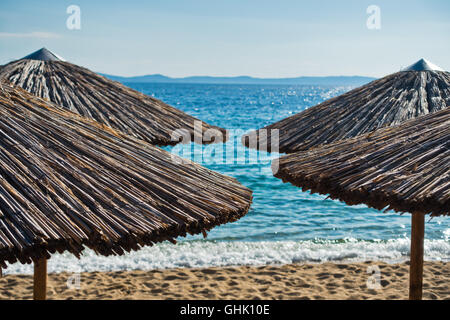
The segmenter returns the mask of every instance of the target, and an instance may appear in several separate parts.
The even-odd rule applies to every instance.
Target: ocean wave
[[[381,261],[392,263],[408,260],[410,240],[406,238],[399,239],[370,241],[351,239],[336,240],[274,241],[246,242],[240,241],[183,241],[175,245],[167,243],[163,243],[121,256],[106,257],[97,255],[92,250],[86,250],[80,261],[70,254],[55,254],[48,262],[48,272],[78,272],[161,269],[187,267],[199,267],[278,264],[335,262],[346,261],[356,262],[363,261]],[[425,260],[432,261],[450,261],[450,241],[440,239],[436,240],[425,240]],[[32,265],[24,265],[17,263],[11,265],[5,270],[5,274],[29,274],[33,272]]]

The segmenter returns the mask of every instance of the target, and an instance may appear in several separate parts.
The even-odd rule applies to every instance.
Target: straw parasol
[[[310,151],[293,153],[282,157],[273,163],[274,176],[314,193],[328,194],[331,199],[339,199],[351,205],[364,203],[373,208],[412,213],[411,247],[410,258],[410,299],[421,299],[422,295],[424,221],[426,213],[432,216],[450,215],[450,108],[409,121],[396,127],[380,129],[374,132],[309,150]]]
[[[422,59],[402,71],[387,76],[333,98],[299,113],[256,131],[244,136],[243,143],[248,147],[263,149],[269,151],[278,151],[282,153],[289,153],[306,150],[310,148],[370,132],[383,127],[395,126],[407,120],[438,111],[447,107],[450,103],[450,73],[444,71],[426,60]],[[279,145],[275,146],[271,143],[277,143],[277,139],[271,140],[271,129],[279,129]],[[252,143],[252,138],[257,140]]]
[[[0,79],[6,80],[22,88],[35,95],[55,103],[60,106],[127,134],[156,145],[173,145],[179,142],[171,140],[171,134],[178,129],[188,130],[192,141],[195,129],[199,136],[196,141],[206,143],[211,142],[202,133],[209,129],[215,129],[222,134],[223,139],[226,139],[225,130],[205,123],[156,99],[129,88],[118,82],[110,80],[87,69],[64,61],[60,57],[46,49],[43,48],[21,59],[0,67]],[[201,126],[201,131],[193,126],[196,120]]]
[[[45,298],[46,260],[54,253],[67,251],[79,257],[85,246],[102,255],[121,255],[128,251],[166,240],[174,242],[176,237],[191,234],[203,233],[218,225],[235,221],[248,212],[252,199],[252,192],[234,179],[209,170],[193,162],[185,160],[142,141],[65,110],[6,83],[0,84],[0,267],[6,268],[6,262],[35,263],[35,298]]]

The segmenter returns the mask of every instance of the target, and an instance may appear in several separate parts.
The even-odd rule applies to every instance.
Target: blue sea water
[[[101,257],[88,250],[80,261],[68,254],[56,255],[49,262],[49,271],[105,271],[110,270],[239,265],[244,264],[252,265],[301,262],[316,262],[350,260],[356,261],[379,260],[394,262],[407,259],[409,252],[410,214],[399,215],[393,212],[383,213],[363,205],[349,206],[321,195],[311,194],[289,184],[285,184],[273,176],[270,167],[270,158],[277,158],[278,154],[264,154],[244,148],[237,139],[226,143],[223,148],[229,157],[232,151],[233,164],[203,163],[208,168],[236,178],[255,193],[250,212],[238,221],[214,228],[204,240],[202,236],[191,236],[180,239],[177,245],[164,243],[119,257]],[[130,87],[159,99],[207,122],[228,129],[239,129],[243,132],[259,128],[289,116],[351,89],[350,87],[297,86],[281,85],[154,84],[129,83]],[[450,222],[448,218],[434,218],[426,223],[425,259],[450,261]],[[31,267],[15,264],[6,269],[11,273],[31,273]],[[176,147],[164,147],[170,151],[178,153],[195,149],[191,144],[180,149]],[[257,163],[246,163],[244,158],[259,157],[264,160]],[[198,152],[207,147],[196,146]]]
[[[208,239],[221,240],[262,241],[326,239],[341,240],[348,238],[367,240],[386,240],[409,236],[410,214],[400,215],[393,212],[383,214],[379,211],[369,208],[364,205],[348,206],[341,202],[328,199],[324,196],[301,191],[298,187],[283,183],[272,175],[269,162],[261,164],[205,164],[208,168],[236,178],[243,184],[254,191],[254,202],[248,215],[239,221],[216,228],[209,234]],[[260,128],[299,112],[330,98],[343,93],[352,88],[347,87],[290,86],[284,85],[242,85],[174,84],[133,84],[134,88],[164,101],[209,123],[228,129],[240,129],[244,131]],[[448,235],[450,224],[446,217],[432,219],[426,226],[427,239],[445,239]],[[256,151],[249,151],[239,143],[235,143],[236,153],[243,154]],[[279,157],[276,153],[273,158]]]

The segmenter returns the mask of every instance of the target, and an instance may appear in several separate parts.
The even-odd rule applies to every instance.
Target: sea
[[[306,263],[368,261],[381,261],[393,263],[407,260],[409,255],[410,217],[409,213],[382,212],[363,205],[349,206],[339,201],[327,199],[326,195],[311,194],[274,177],[270,166],[271,160],[281,155],[245,149],[240,142],[240,135],[253,129],[257,129],[292,115],[333,97],[352,89],[352,87],[334,86],[230,84],[198,84],[128,83],[130,87],[161,100],[204,121],[231,130],[230,140],[224,145],[213,147],[214,157],[197,157],[209,146],[187,145],[163,148],[169,151],[198,162],[211,169],[235,178],[253,191],[253,203],[248,214],[236,222],[219,226],[211,230],[206,238],[200,235],[177,239],[177,244],[165,242],[120,256],[108,257],[99,256],[87,249],[80,260],[69,254],[54,254],[48,263],[48,272],[68,272],[163,269],[168,268]],[[425,243],[425,260],[436,261],[450,261],[450,219],[442,216],[426,220]],[[4,273],[32,273],[32,265],[10,264]],[[211,148],[205,153],[211,154]]]

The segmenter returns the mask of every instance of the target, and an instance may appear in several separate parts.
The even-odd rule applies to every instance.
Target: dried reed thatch
[[[331,99],[311,108],[263,128],[267,130],[267,136],[260,131],[254,132],[243,138],[243,142],[247,147],[251,147],[249,136],[253,135],[259,136],[257,147],[263,149],[267,143],[267,151],[276,150],[271,144],[271,129],[279,129],[279,153],[289,153],[308,150],[313,147],[371,132],[379,128],[397,125],[407,120],[438,111],[447,107],[450,103],[450,73],[436,70],[441,70],[424,60],[420,60],[405,70],[385,77]]]
[[[22,59],[10,63],[0,68],[0,78],[21,87],[32,94],[50,101],[66,109],[77,113],[82,116],[95,120],[114,129],[156,145],[175,145],[178,141],[171,141],[171,133],[177,129],[188,129],[192,139],[194,134],[194,122],[199,120],[158,100],[127,87],[118,82],[110,80],[89,70],[61,60],[58,56],[44,48]],[[226,139],[225,130],[221,128],[209,125],[203,122],[202,127],[203,134],[207,129],[215,129],[222,133],[224,141]],[[205,136],[202,143],[211,143]]]
[[[204,232],[215,226],[237,220],[248,211],[252,198],[252,192],[238,183],[234,178],[221,175],[189,161],[178,164],[172,160],[181,161],[178,157],[133,137],[128,137],[115,130],[56,106],[8,84],[0,83],[0,266],[6,267],[5,261],[27,263],[47,258],[51,253],[68,251],[79,257],[85,245],[103,255],[119,254],[164,240],[174,241],[175,237]]]
[[[44,61],[65,61],[64,59],[45,48],[41,48],[41,49],[32,53],[28,55],[21,59],[39,60]]]
[[[450,107],[441,111],[408,121],[399,126],[381,129],[374,132],[309,150],[305,152],[298,152],[281,157],[273,166],[274,170],[279,166],[275,176],[302,188],[323,194],[329,194],[330,198],[343,200],[350,205],[363,203],[380,210],[385,208],[403,212],[430,214],[436,216],[450,214]]]

